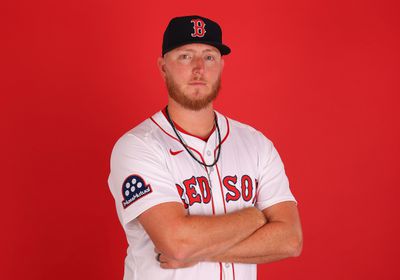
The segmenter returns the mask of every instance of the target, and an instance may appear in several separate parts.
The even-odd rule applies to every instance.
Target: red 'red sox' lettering
[[[201,198],[199,194],[197,192],[195,188],[196,184],[196,180],[194,176],[189,179],[185,180],[183,183],[185,187],[186,191],[187,197],[189,200],[189,205],[191,206],[195,203],[201,203]]]
[[[203,176],[197,177],[192,176],[192,177],[184,181],[183,182],[183,187],[178,184],[176,186],[182,201],[186,209],[196,203],[201,203],[206,204],[210,203],[212,197],[212,193],[209,182],[207,178]],[[249,175],[243,175],[239,182],[236,175],[234,176],[225,176],[222,181],[222,183],[226,190],[225,195],[225,200],[228,204],[231,201],[238,201],[241,197],[245,201],[249,201],[253,199],[252,203],[255,204],[255,196],[256,190],[253,188],[254,184],[257,188],[257,179],[255,185]]]
[[[240,198],[240,194],[239,190],[235,186],[237,182],[237,176],[227,176],[223,178],[223,184],[224,186],[228,191],[225,196],[226,203],[227,202],[232,201],[236,201]]]
[[[251,178],[247,175],[244,175],[241,180],[241,184],[242,196],[245,201],[250,201],[253,195],[253,186]]]
[[[176,187],[177,189],[183,204],[184,204],[185,209],[188,209],[189,206],[186,198],[186,194],[183,188],[178,184],[176,184]]]
[[[210,188],[209,183],[206,177],[202,176],[204,177],[197,177],[197,181],[200,188],[200,192],[204,203],[206,204],[210,202],[211,198],[211,192]]]
[[[182,201],[186,209],[196,203],[201,203],[208,204],[211,200],[212,197],[209,182],[206,177],[202,176],[203,177],[192,177],[184,181],[183,184],[184,187],[182,187],[178,184],[175,185],[178,191]],[[196,186],[198,186],[199,191],[196,190]]]

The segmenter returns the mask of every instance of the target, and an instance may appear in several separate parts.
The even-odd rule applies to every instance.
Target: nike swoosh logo
[[[183,152],[183,150],[173,151],[171,149],[169,150],[170,154],[174,156],[179,154],[179,153]]]

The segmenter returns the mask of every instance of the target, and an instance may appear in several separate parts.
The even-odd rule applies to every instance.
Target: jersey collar
[[[185,131],[181,128],[176,127],[180,130],[179,131],[184,139],[190,146],[197,147],[204,147],[205,144],[216,143],[218,142],[218,138],[216,130],[214,128],[206,142],[202,139],[196,136],[190,134]],[[173,130],[171,126],[163,112],[163,110],[161,110],[154,114],[151,118],[154,123],[162,130],[168,135],[172,138],[176,138],[175,132]],[[221,134],[222,144],[228,137],[230,128],[228,118],[216,111],[215,112],[217,116],[217,119]]]
[[[177,130],[181,133],[183,133],[190,136],[195,137],[205,142],[207,142],[210,136],[212,135],[216,128],[214,124],[212,131],[211,129],[210,133],[205,137],[202,137],[192,134],[188,132],[180,126],[174,120],[173,122]],[[168,118],[166,112],[166,107],[160,112],[162,112],[164,116],[167,120],[168,122]]]

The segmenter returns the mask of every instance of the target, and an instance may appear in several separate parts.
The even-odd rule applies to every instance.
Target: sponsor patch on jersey
[[[152,192],[152,190],[150,184],[146,184],[144,180],[141,176],[137,175],[129,175],[131,176],[127,177],[123,183],[122,188],[122,194],[124,199],[122,202],[123,207],[126,208],[133,203],[142,197]]]

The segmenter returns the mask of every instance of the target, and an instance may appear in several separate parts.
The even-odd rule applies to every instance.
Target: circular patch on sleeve
[[[123,199],[122,204],[124,208],[126,208],[139,199],[144,196],[152,192],[152,190],[150,184],[146,184],[144,180],[141,176],[135,174],[127,177],[124,181],[122,185],[122,193]]]

